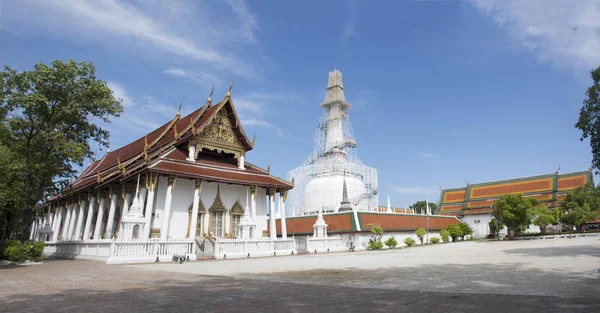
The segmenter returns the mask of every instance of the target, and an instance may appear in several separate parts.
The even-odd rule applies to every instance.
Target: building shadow
[[[575,256],[585,256],[600,257],[600,247],[596,246],[586,245],[579,246],[559,246],[551,247],[529,248],[519,248],[507,250],[504,250],[504,253],[526,255],[540,257]]]
[[[290,272],[253,278],[211,277],[182,273],[141,270],[125,266],[111,266],[91,261],[59,261],[50,263],[44,272],[24,275],[17,268],[13,274],[0,277],[4,290],[0,292],[1,312],[262,312],[501,312],[595,312],[600,304],[598,286],[584,293],[584,289],[597,284],[597,278],[588,280],[563,272],[555,272],[547,278],[567,288],[579,287],[571,292],[580,296],[540,295],[532,294],[539,290],[545,292],[548,288],[542,286],[548,273],[533,271],[526,275],[524,270],[512,264],[495,265],[487,264],[473,266],[457,265],[435,266],[422,266],[418,268],[393,268],[373,270],[343,270]],[[43,283],[48,279],[60,280],[50,286]],[[534,288],[532,292],[522,293],[523,288]],[[526,283],[528,279],[534,280],[532,286]],[[19,279],[27,280],[15,283]]]

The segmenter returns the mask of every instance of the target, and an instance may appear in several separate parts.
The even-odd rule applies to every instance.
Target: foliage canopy
[[[96,69],[91,63],[70,61],[66,62],[56,60],[49,65],[42,63],[36,63],[33,70],[20,72],[7,66],[0,74],[0,156],[4,160],[0,166],[0,174],[4,175],[0,183],[0,239],[11,238],[25,239],[32,221],[42,202],[48,197],[59,192],[75,178],[78,167],[83,166],[84,159],[94,157],[90,143],[95,143],[100,146],[107,146],[109,133],[99,123],[110,123],[110,118],[121,115],[123,108],[120,100],[116,99],[107,84],[95,76]]]
[[[599,67],[591,71],[592,85],[587,89],[586,98],[583,102],[578,121],[575,125],[576,128],[582,131],[581,141],[589,137],[592,151],[592,167],[596,169],[596,174],[600,173],[600,67]]]

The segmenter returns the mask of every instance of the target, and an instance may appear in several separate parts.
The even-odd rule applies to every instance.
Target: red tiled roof
[[[125,146],[104,155],[102,159],[95,161],[83,171],[81,175],[72,184],[70,189],[57,197],[53,201],[63,198],[67,195],[89,188],[100,188],[116,180],[125,180],[131,175],[138,172],[148,170],[148,164],[162,156],[167,149],[174,147],[167,157],[174,160],[184,161],[188,154],[176,147],[186,142],[192,135],[192,121],[195,121],[194,128],[198,133],[212,121],[212,117],[221,109],[225,110],[232,124],[232,128],[237,135],[240,142],[246,151],[253,149],[253,147],[243,130],[231,99],[228,95],[219,104],[212,106],[208,103],[183,118],[176,117],[155,130]],[[226,160],[215,158],[203,159],[203,153],[200,153],[199,162],[194,162],[202,168],[203,164],[208,168],[202,171],[197,168],[191,167],[192,172],[188,173],[187,167],[183,169],[180,165],[158,164],[156,168],[160,171],[181,173],[193,177],[205,177],[233,183],[250,183],[265,186],[289,189],[293,186],[286,181],[270,176],[266,171],[246,162],[246,170],[237,170],[237,164],[228,164]],[[178,137],[174,136],[177,129]],[[119,169],[119,161],[122,167]]]
[[[450,217],[417,215],[387,214],[363,212],[359,212],[359,220],[361,225],[361,229],[365,230],[370,223],[373,226],[380,226],[385,230],[415,230],[420,227],[425,227],[428,225],[429,229],[441,229],[453,224],[458,224],[460,223],[458,219]]]
[[[202,178],[211,181],[216,181],[226,183],[233,183],[255,185],[265,187],[291,189],[293,185],[283,180],[277,178],[266,173],[249,172],[235,168],[219,167],[213,166],[199,162],[185,161],[187,162],[179,162],[168,160],[160,160],[155,165],[151,165],[150,170],[154,172],[158,172],[166,174],[170,174],[192,178]]]
[[[387,213],[357,212],[360,225],[361,231],[370,231],[366,225],[381,226],[386,231],[394,231],[415,230],[420,227],[427,227],[427,223],[430,229],[434,230],[441,229],[453,224],[459,224],[459,220],[455,217],[437,216],[429,216],[429,224],[427,221],[428,216],[422,215]],[[345,213],[327,214],[323,215],[325,221],[328,225],[328,233],[341,233],[358,232],[357,228],[355,224],[354,212],[343,212]],[[313,233],[313,226],[317,219],[317,216],[304,216],[300,217],[290,217],[286,218],[287,235],[304,235]],[[281,219],[276,219],[276,230],[278,235],[281,235]]]

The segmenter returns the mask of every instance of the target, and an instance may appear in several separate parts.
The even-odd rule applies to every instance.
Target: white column
[[[256,221],[256,197],[258,189],[258,187],[256,186],[252,186],[250,187],[251,197],[251,216],[253,221]]]
[[[194,238],[196,237],[196,233],[197,223],[200,195],[202,188],[203,183],[202,179],[197,179],[199,180],[195,180],[195,188],[193,198],[192,212],[190,226],[190,231],[189,238]]]
[[[96,240],[103,239],[101,238],[102,230],[102,226],[104,211],[105,211],[106,201],[107,194],[106,191],[101,191],[100,193],[99,191],[100,202],[98,208],[98,213],[94,230],[93,239]]]
[[[68,238],[68,229],[70,224],[72,207],[73,207],[73,204],[67,204],[66,209],[65,207],[66,216],[65,221],[64,221],[61,234],[62,240],[67,240]]]
[[[74,240],[74,235],[73,237],[75,226],[76,226],[77,216],[78,210],[79,212],[80,203],[76,203],[73,207],[71,214],[71,220],[70,218],[69,228],[67,234],[67,238],[70,240]]]
[[[83,226],[83,220],[85,216],[86,209],[88,202],[87,200],[83,200],[79,208],[79,211],[77,219],[76,226],[73,237],[74,240],[80,240],[82,228]]]
[[[205,215],[204,219],[203,224],[204,233],[208,234],[210,231],[210,229],[208,229],[209,225],[210,215],[208,209],[210,208],[206,207],[205,208]],[[212,234],[215,235],[217,234]]]
[[[61,228],[62,222],[63,217],[65,209],[64,207],[59,207],[57,213],[56,221],[54,229],[53,237],[52,241],[57,241],[58,239],[59,233]]]
[[[114,217],[116,209],[119,194],[117,191],[114,191],[110,192],[110,198],[111,202],[107,221],[107,225],[104,237],[107,239],[112,239],[114,228]]]
[[[268,195],[269,199],[268,203],[269,207],[269,214],[270,228],[269,226],[271,240],[275,240],[277,236],[276,235],[275,211],[275,192],[276,192],[274,188],[269,188],[268,191]]]
[[[120,240],[124,237],[122,236],[123,232],[123,228],[124,229],[122,221],[123,221],[123,217],[128,213],[132,198],[132,190],[134,187],[130,184],[128,183],[123,186],[124,200],[123,205],[121,209],[120,216],[118,223],[118,224],[119,225],[114,227],[119,229],[117,238]]]
[[[167,189],[164,209],[163,222],[162,227],[160,232],[160,236],[161,240],[167,240],[168,236],[169,229],[171,217],[171,211],[172,193],[173,193],[176,181],[176,177],[168,177],[168,185]]]
[[[32,223],[31,228],[29,240],[32,241],[34,241],[35,235],[36,226],[36,222],[35,219]]]
[[[149,239],[152,227],[152,215],[154,211],[155,190],[157,185],[158,177],[152,174],[151,173],[147,181],[146,188],[149,190],[146,203],[144,212],[145,216],[145,220],[146,222],[144,228],[144,239]]]
[[[97,200],[96,196],[94,195],[93,195],[90,200],[84,231],[83,236],[83,240],[86,241],[90,240],[90,236],[92,221],[94,213],[94,208],[96,204]]]
[[[230,226],[231,222],[231,208],[226,208],[225,212],[224,213],[224,220],[225,224],[224,231],[227,235],[228,234],[231,232]]]
[[[287,191],[283,190],[285,191],[280,192],[279,207],[281,218],[282,239],[287,239],[286,215],[285,206],[285,202],[287,199]]]

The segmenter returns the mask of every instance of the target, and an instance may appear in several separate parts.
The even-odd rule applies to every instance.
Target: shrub
[[[25,243],[21,243],[17,241],[9,241],[4,251],[4,255],[7,260],[17,262],[22,262],[28,260],[30,257],[30,246]]]
[[[41,261],[43,257],[43,251],[46,244],[42,242],[37,242],[33,243],[29,241],[22,243],[16,240],[11,240],[4,243],[2,248],[0,257],[10,261],[21,262],[32,259],[35,261]]]
[[[434,244],[438,244],[440,242],[440,238],[436,237],[433,237],[429,240]]]
[[[31,251],[31,257],[34,261],[38,262],[42,260],[43,258],[43,251],[46,245],[46,243],[42,242],[36,242],[34,243],[33,244],[33,248]],[[31,243],[27,243],[27,245],[31,246]]]
[[[461,236],[464,241],[465,237],[465,236],[470,235],[474,232],[473,231],[471,227],[466,223],[465,222],[461,222],[459,225],[462,233],[462,236]]]
[[[444,243],[448,243],[449,242],[449,238],[450,234],[448,230],[446,229],[442,229],[440,232],[440,236],[441,236]]]
[[[426,232],[425,228],[421,227],[417,229],[415,233],[419,239],[421,243],[422,245],[423,243],[423,237],[425,236]]]
[[[415,240],[409,237],[405,239],[404,242],[406,245],[406,246],[410,247],[411,246],[415,243]]]
[[[383,243],[380,241],[375,241],[371,239],[369,242],[368,250],[379,250],[383,249]]]
[[[385,242],[385,246],[386,245],[390,248],[395,248],[397,246],[397,242],[394,236],[390,236]]]
[[[463,234],[461,226],[456,224],[454,225],[449,225],[447,228],[448,231],[451,237],[453,242],[457,241],[457,239],[463,236]]]

